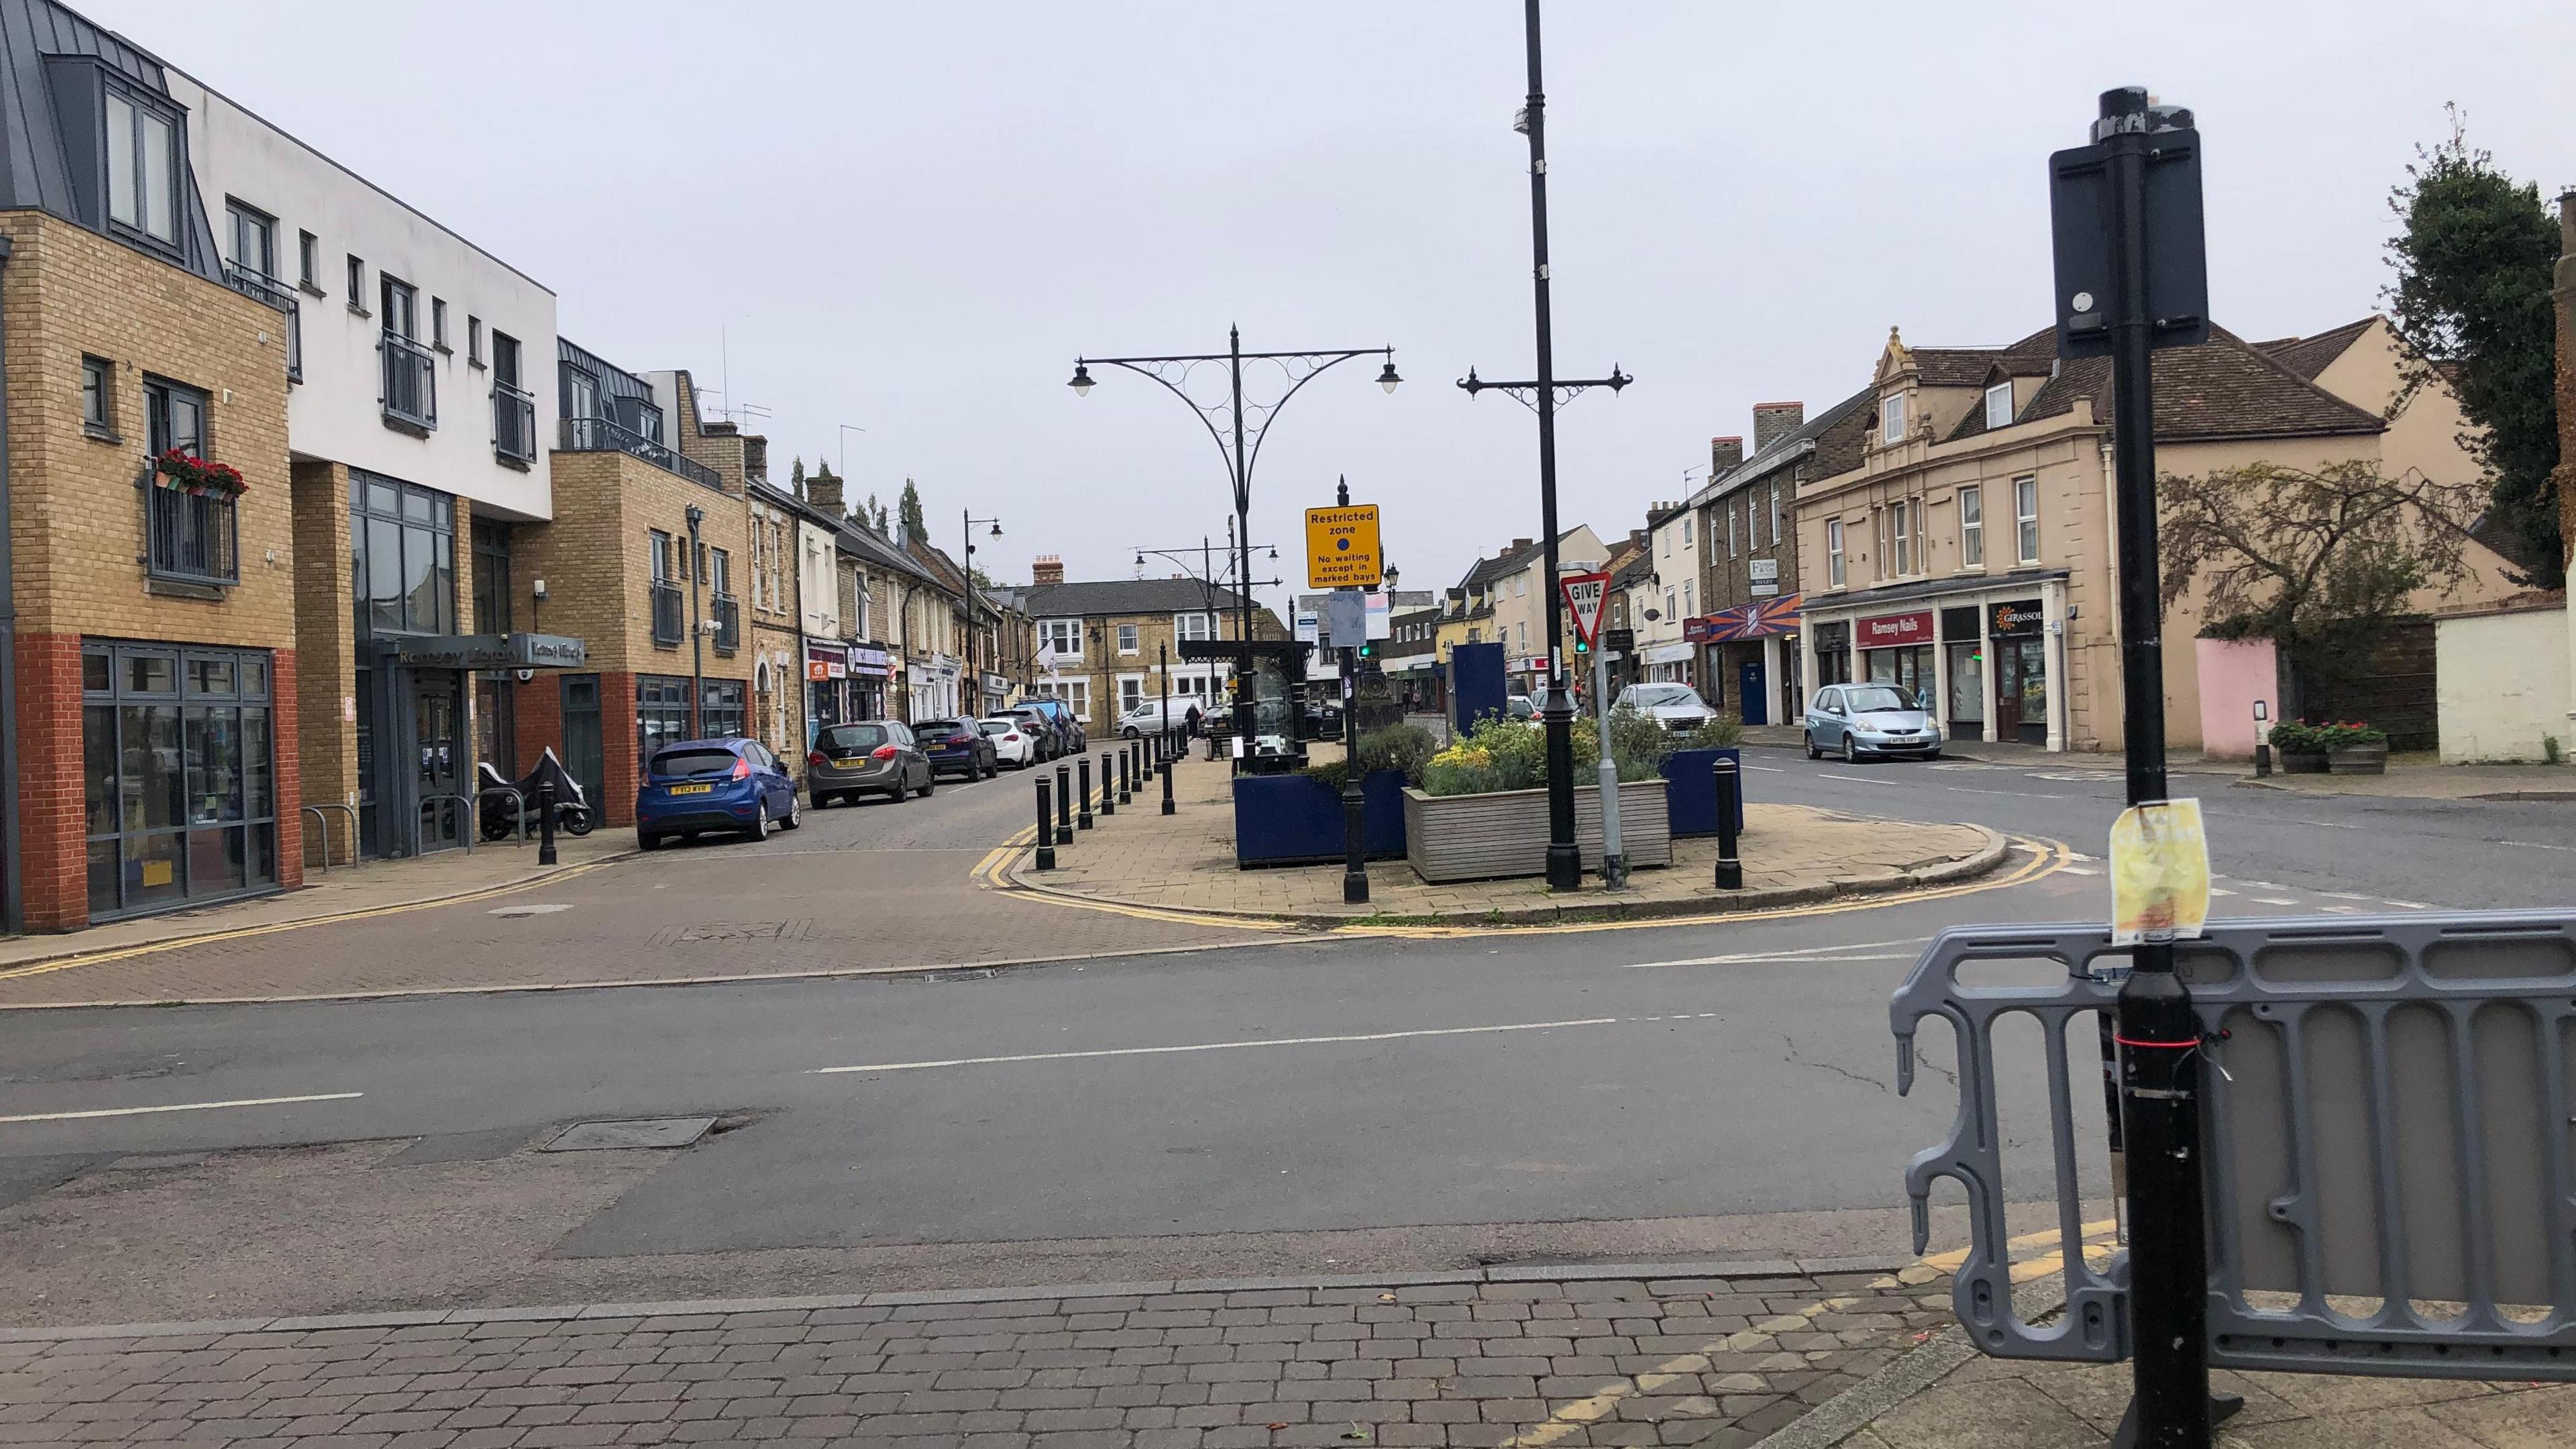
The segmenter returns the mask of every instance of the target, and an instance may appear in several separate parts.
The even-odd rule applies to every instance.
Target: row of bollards
[[[1052,783],[1042,772],[1035,781],[1037,818],[1035,868],[1042,871],[1057,868],[1057,848],[1072,844],[1077,831],[1093,829],[1095,816],[1114,817],[1118,805],[1133,803],[1153,774],[1161,773],[1163,815],[1175,814],[1172,769],[1185,745],[1176,732],[1130,738],[1099,756],[1099,791],[1094,797],[1091,758],[1087,753],[1070,765],[1058,763]]]

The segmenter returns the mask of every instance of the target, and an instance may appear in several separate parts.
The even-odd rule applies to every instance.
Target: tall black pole
[[[2200,1025],[2169,939],[2135,945],[2117,1008],[2129,1207],[2135,1443],[2143,1449],[2204,1449],[2212,1442],[2207,1355],[2207,1250],[2198,1092]],[[2153,428],[2151,319],[2148,306],[2144,169],[2153,137],[2137,125],[2107,136],[2113,295],[2109,320],[2114,376],[2115,504],[2123,661],[2127,795],[2132,807],[2166,801],[2167,785]],[[2100,113],[2107,120],[2145,112],[2148,98],[2140,89],[2105,92]]]
[[[1542,71],[1540,0],[1525,0],[1528,83],[1525,120],[1531,160],[1532,247],[1535,314],[1537,403],[1540,460],[1547,681],[1540,709],[1546,736],[1550,834],[1546,857],[1546,879],[1551,890],[1576,890],[1581,884],[1581,858],[1575,835],[1574,772],[1571,739],[1574,705],[1566,686],[1562,656],[1562,607],[1558,589],[1559,557],[1555,446],[1555,385],[1553,376]]]
[[[1256,709],[1253,700],[1252,615],[1249,588],[1248,461],[1246,457],[1239,325],[1229,325],[1229,357],[1234,448],[1237,564],[1236,580],[1239,593],[1239,660],[1235,711],[1237,746],[1249,761],[1253,747]]]
[[[963,656],[965,683],[973,685],[978,698],[978,707],[972,714],[982,715],[980,680],[974,669],[975,593],[973,577],[973,553],[971,508],[962,508],[963,530],[961,537],[964,555],[960,562],[964,578],[967,607],[967,619]],[[964,691],[961,687],[960,714],[968,713],[963,708]],[[972,777],[971,750],[970,752],[970,782]]]
[[[701,525],[704,515],[701,508],[691,503],[685,513],[689,539],[689,556],[685,562],[690,585],[690,630],[692,653],[690,716],[692,736],[703,736],[703,631],[700,620],[699,587],[703,566],[701,554]]]

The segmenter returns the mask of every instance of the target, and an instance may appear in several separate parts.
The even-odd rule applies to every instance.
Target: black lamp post
[[[1581,884],[1580,850],[1576,840],[1571,729],[1575,711],[1564,668],[1554,429],[1560,391],[1568,401],[1593,386],[1609,387],[1615,394],[1633,380],[1614,366],[1606,379],[1560,380],[1553,373],[1541,45],[1540,0],[1525,0],[1528,96],[1514,127],[1527,135],[1530,153],[1537,378],[1524,382],[1484,382],[1473,371],[1457,385],[1472,396],[1485,389],[1504,389],[1536,411],[1538,424],[1545,602],[1545,643],[1548,657],[1547,682],[1540,709],[1546,735],[1550,828],[1545,877],[1551,889],[1576,890]]]
[[[684,510],[689,539],[689,555],[685,562],[690,588],[692,673],[689,717],[692,736],[703,735],[701,714],[703,702],[703,631],[699,614],[699,585],[703,567],[701,553],[701,529],[705,514],[699,505],[691,503]]]
[[[997,517],[981,519],[971,517],[971,510],[961,509],[965,555],[963,563],[967,604],[967,624],[965,634],[964,667],[968,681],[972,683],[979,702],[978,714],[990,712],[980,708],[982,691],[980,675],[976,673],[974,643],[977,626],[978,604],[974,574],[974,556],[977,551],[973,538],[973,528],[979,524],[990,524],[990,537],[998,538],[1003,536]]]
[[[1392,348],[1242,353],[1239,327],[1229,326],[1229,352],[1217,354],[1088,359],[1080,357],[1069,384],[1078,396],[1087,396],[1094,382],[1087,368],[1090,361],[1121,367],[1156,381],[1194,410],[1217,445],[1230,475],[1236,519],[1237,578],[1240,584],[1238,662],[1234,709],[1236,737],[1247,750],[1254,735],[1251,569],[1248,517],[1251,475],[1268,428],[1289,399],[1317,374],[1354,357],[1381,355],[1385,360],[1377,381],[1391,395],[1402,380],[1392,363]],[[1243,364],[1264,361],[1276,363],[1289,384],[1273,402],[1245,402]],[[1226,363],[1229,390],[1225,402],[1201,403],[1187,392],[1190,371],[1200,364]]]

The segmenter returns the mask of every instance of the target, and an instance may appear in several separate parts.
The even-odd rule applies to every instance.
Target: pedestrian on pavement
[[[1193,702],[1189,705],[1186,715],[1186,734],[1189,739],[1199,738],[1201,722],[1201,710],[1197,703]]]

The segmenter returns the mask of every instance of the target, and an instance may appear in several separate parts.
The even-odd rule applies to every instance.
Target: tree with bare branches
[[[2196,476],[2166,475],[2159,483],[2162,604],[2169,611],[2197,586],[2203,591],[2199,632],[2204,638],[2270,638],[2291,668],[2294,689],[2319,678],[2354,678],[2423,588],[2457,585],[2469,576],[2465,547],[2487,498],[2479,485],[2441,483],[2414,471],[2392,478],[2374,460],[2348,460],[2309,470],[2262,462]]]

